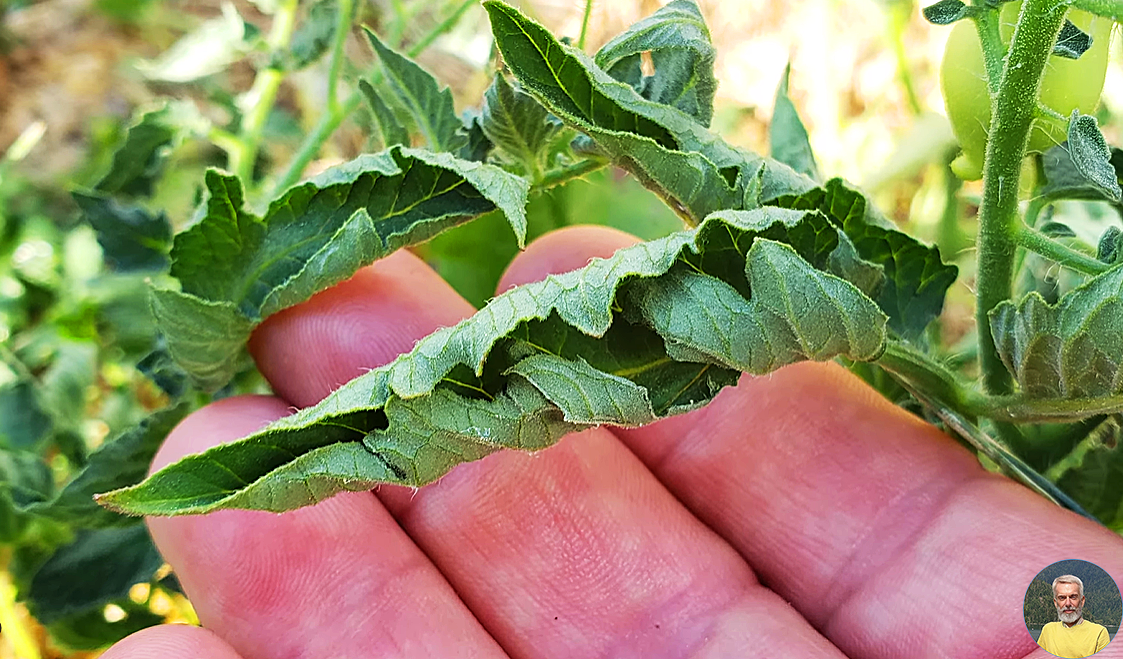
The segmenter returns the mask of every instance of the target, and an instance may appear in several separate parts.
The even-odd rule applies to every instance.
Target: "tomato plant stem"
[[[362,93],[356,90],[349,95],[342,103],[329,104],[312,131],[308,133],[292,160],[274,185],[269,198],[275,198],[299,180],[308,164],[315,158],[323,145],[348,116],[358,108],[362,101]],[[408,57],[415,57],[440,36],[452,28],[463,14],[476,0],[464,0],[452,14],[438,24],[407,51]],[[377,72],[371,76],[375,84],[381,79],[381,73]]]
[[[1001,39],[999,24],[999,13],[997,9],[989,8],[984,8],[984,3],[980,1],[975,3],[982,10],[974,18],[980,40],[987,77],[988,88],[992,97],[998,93],[998,88],[1002,73],[1002,62],[1005,55],[1005,48]]]
[[[337,91],[343,59],[344,46],[351,30],[354,12],[352,0],[337,0],[337,9],[338,13],[333,40],[328,79],[328,94],[327,105],[333,112],[338,102],[337,97]]]
[[[1067,268],[1089,275],[1096,275],[1107,271],[1109,266],[1093,257],[1068,246],[1023,223],[1019,223],[1015,234],[1018,245],[1026,249],[1046,257]]]
[[[577,43],[577,47],[579,50],[583,50],[585,46],[589,23],[593,4],[593,0],[586,0],[585,5],[580,35]]]
[[[265,124],[274,105],[279,88],[285,77],[284,71],[276,63],[271,63],[258,73],[250,90],[245,96],[248,106],[243,117],[236,146],[230,153],[229,167],[239,178],[248,183],[252,180],[252,174]],[[277,7],[267,42],[271,56],[275,55],[286,48],[291,40],[299,0],[286,0]]]
[[[607,160],[593,159],[584,160],[560,169],[553,170],[545,173],[532,189],[536,191],[542,191],[552,188],[600,169],[609,164]]]
[[[1045,66],[1063,22],[1067,7],[1052,0],[1025,0],[1001,76],[995,101],[984,167],[984,190],[979,216],[977,295],[976,319],[980,345],[980,361],[985,389],[990,393],[1003,394],[1012,391],[1011,377],[999,358],[991,332],[988,314],[998,304],[1012,297],[1013,268],[1017,245],[1017,233],[1020,223],[1017,213],[1021,163],[1025,153],[1029,132],[1036,112],[1038,91]]]

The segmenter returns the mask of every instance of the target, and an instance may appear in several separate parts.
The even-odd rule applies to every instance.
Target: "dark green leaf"
[[[820,210],[848,234],[862,259],[883,268],[884,281],[874,299],[889,318],[889,328],[907,339],[917,339],[931,321],[941,314],[946,293],[957,277],[958,268],[942,263],[937,247],[926,247],[910,236],[885,226],[870,214],[870,209],[864,196],[837,178],[828,181],[825,186],[797,196],[782,198],[776,202],[785,207]]]
[[[521,245],[525,235],[525,205],[529,186],[524,180],[492,166],[458,160],[450,154],[396,147],[383,153],[360,156],[286,192],[260,218],[244,209],[241,185],[235,177],[210,170],[206,178],[210,194],[204,219],[174,239],[171,273],[180,280],[182,290],[156,289],[153,296],[153,310],[173,358],[201,387],[212,390],[224,385],[237,372],[248,335],[261,320],[351,276],[355,271],[401,247],[425,241],[441,231],[497,208],[503,210]]]
[[[54,489],[53,475],[48,465],[35,454],[18,451],[0,450],[0,542],[13,543],[17,541],[27,522],[35,514],[28,509],[52,496]]]
[[[612,77],[631,86],[645,98],[654,102],[675,107],[693,117],[702,125],[709,127],[713,112],[713,99],[717,85],[713,70],[716,53],[703,17],[696,3],[691,0],[673,0],[652,15],[638,22],[603,46],[595,56],[595,63]],[[640,59],[644,52],[650,53],[654,70],[654,76],[643,76]]]
[[[339,10],[337,0],[318,0],[309,9],[307,15],[294,32],[292,38],[290,49],[292,69],[300,69],[318,60],[327,50],[332,42],[337,25]]]
[[[106,619],[102,608],[91,609],[85,612],[65,617],[54,621],[46,626],[54,641],[72,650],[97,650],[102,649],[138,631],[163,623],[165,618],[152,612],[143,604],[136,604],[126,597],[112,602],[124,612],[125,618],[111,622]]]
[[[485,93],[481,110],[480,127],[488,139],[500,152],[499,161],[515,164],[520,171],[535,181],[539,180],[547,164],[545,160],[552,139],[562,127],[533,97],[508,83],[504,75],[500,71]]]
[[[1112,153],[1099,129],[1095,116],[1078,114],[1075,110],[1068,126],[1068,139],[1066,143],[1070,158],[1075,168],[1086,182],[1101,192],[1104,198],[1117,203],[1123,198],[1123,191],[1119,185],[1117,172],[1112,164]]]
[[[1091,279],[1062,297],[1056,305],[1050,305],[1036,292],[1030,292],[1017,306],[1007,300],[990,312],[991,329],[1001,358],[1026,395],[1036,398],[1084,398],[1123,393],[1123,375],[1118,368],[1123,361],[1123,323],[1119,322],[1123,309],[1123,268],[1117,267]]]
[[[0,446],[25,450],[35,448],[51,431],[53,426],[51,417],[47,411],[33,382],[24,379],[0,388]]]
[[[159,337],[154,349],[145,356],[136,366],[137,370],[146,376],[173,400],[178,399],[186,390],[188,386],[188,377],[186,372],[175,363],[168,350],[163,337]]]
[[[190,133],[198,130],[203,120],[193,106],[187,102],[172,102],[159,109],[147,112],[128,131],[125,141],[115,152],[110,170],[95,186],[96,191],[109,195],[151,196],[155,182],[162,176],[168,155]]]
[[[809,140],[808,134],[794,104],[788,94],[790,62],[784,72],[776,95],[772,118],[769,129],[770,133],[771,157],[790,166],[796,171],[816,180],[821,180],[818,168]]]
[[[1093,40],[1091,36],[1083,31],[1068,19],[1066,19],[1051,54],[1070,59],[1079,59],[1092,45]]]
[[[469,110],[465,117],[465,130],[468,142],[460,150],[458,155],[461,159],[474,162],[484,162],[494,146],[487,137],[482,128],[480,115],[477,111]]]
[[[382,63],[389,84],[414,121],[419,131],[433,150],[455,152],[466,142],[465,138],[460,132],[462,124],[455,111],[449,88],[439,89],[436,79],[413,61],[385,46],[369,28],[365,33]]]
[[[1123,450],[1117,442],[1111,446],[1099,444],[1088,450],[1082,457],[1078,463],[1065,472],[1058,482],[1059,486],[1092,514],[1107,526],[1118,532],[1123,531]]]
[[[95,230],[106,261],[113,269],[123,272],[141,270],[163,270],[168,264],[167,253],[171,245],[172,235],[170,222],[163,213],[153,215],[141,207],[133,205],[125,206],[109,197],[94,193],[73,192],[72,196],[82,211],[84,218]]]
[[[1110,265],[1115,265],[1119,263],[1123,257],[1121,238],[1123,238],[1123,230],[1114,226],[1110,226],[1102,235],[1098,244],[1097,255],[1097,259]]]
[[[1041,192],[1042,197],[1049,201],[1068,199],[1097,200],[1111,200],[1111,191],[1105,189],[1089,179],[1075,164],[1067,141],[1046,151],[1042,154],[1044,175],[1046,182]],[[1117,178],[1120,172],[1113,167]]]
[[[536,449],[550,445],[567,432],[594,424],[635,425],[704,405],[724,386],[734,383],[740,370],[762,375],[791,362],[845,355],[854,360],[875,360],[884,349],[886,316],[856,286],[814,267],[828,262],[839,243],[839,232],[821,212],[763,208],[715,214],[696,229],[621,250],[607,260],[594,259],[587,267],[503,293],[472,318],[423,338],[413,351],[344,385],[316,406],[280,420],[255,435],[179,461],[139,485],[98,497],[101,504],[135,514],[188,514],[226,508],[284,510],[310,504],[343,490],[366,490],[379,483],[422,484],[433,481],[460,462],[477,459],[502,448]]]
[[[40,568],[32,579],[27,595],[29,605],[38,619],[45,624],[100,608],[109,603],[127,596],[129,590],[134,584],[149,582],[164,562],[150,539],[147,529],[142,523],[120,528],[110,528],[79,532],[73,542],[59,548]]]
[[[359,87],[367,101],[379,130],[384,148],[400,144],[409,146],[409,132],[401,124],[391,109],[372,86],[366,80],[359,80]]]
[[[729,145],[677,108],[646,100],[631,87],[610,77],[579,51],[562,44],[545,29],[506,4],[493,0],[483,3],[490,15],[497,45],[522,87],[565,123],[589,136],[603,152],[665,200],[678,214],[694,225],[716,210],[750,209],[779,196],[802,192],[814,187],[814,182],[780,163]]]
[[[36,512],[67,523],[74,528],[100,528],[135,524],[137,520],[118,515],[98,506],[94,500],[95,494],[131,485],[143,480],[157,451],[170,431],[185,417],[190,408],[186,403],[153,413],[139,425],[101,446],[90,455],[87,465],[53,500],[35,507]]]
[[[924,8],[923,13],[924,17],[930,22],[937,25],[948,25],[969,16],[971,8],[963,2],[959,0],[939,0],[939,1]]]
[[[1068,238],[1077,237],[1076,232],[1066,224],[1054,221],[1050,221],[1042,224],[1039,228],[1042,234],[1055,238]]]

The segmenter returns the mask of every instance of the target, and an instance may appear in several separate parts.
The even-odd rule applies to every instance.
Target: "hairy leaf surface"
[[[1026,395],[1043,398],[1084,398],[1123,393],[1123,323],[1118,322],[1123,313],[1123,268],[1117,267],[1093,278],[1065,295],[1054,305],[1049,305],[1039,293],[1031,292],[1016,305],[1007,300],[989,313],[995,344],[1003,361]]]
[[[821,212],[772,208],[716,214],[697,228],[621,250],[608,260],[595,259],[585,268],[514,289],[495,298],[473,317],[422,339],[409,354],[352,380],[317,405],[280,420],[253,436],[180,460],[139,485],[100,496],[101,504],[133,514],[187,514],[226,508],[285,510],[313,503],[342,490],[363,490],[382,482],[419,486],[438,478],[456,464],[505,448],[538,449],[549,445],[568,432],[595,424],[637,425],[703,405],[743,372],[762,374],[796,361],[829,359],[841,354],[859,361],[877,359],[884,346],[886,315],[853,285],[814,266],[828,263],[842,235]]]
[[[565,123],[589,136],[616,164],[636,176],[647,187],[653,190],[693,226],[717,210],[750,209],[784,194],[798,194],[816,186],[814,182],[781,163],[730,145],[679,109],[643,98],[629,85],[612,78],[581,52],[559,42],[550,32],[504,3],[491,0],[484,3],[490,16],[497,45],[522,87]]]
[[[713,70],[716,53],[703,17],[696,3],[691,0],[673,0],[650,16],[641,20],[603,46],[595,56],[595,63],[612,77],[630,85],[645,98],[661,104],[675,107],[693,117],[702,125],[708,127],[713,116],[713,99],[717,85]],[[655,75],[644,77],[641,67],[641,54],[650,52]]]
[[[244,208],[242,187],[237,178],[211,170],[205,177],[210,194],[203,220],[174,239],[171,274],[179,279],[182,290],[156,289],[152,301],[153,311],[166,338],[169,352],[200,386],[211,390],[223,386],[237,370],[249,332],[263,319],[351,276],[355,271],[401,247],[425,241],[441,231],[497,208],[503,211],[521,243],[525,234],[525,207],[528,185],[524,180],[492,166],[458,160],[450,154],[396,147],[378,154],[360,156],[286,192],[260,218]]]
[[[809,136],[796,108],[789,95],[790,62],[782,76],[776,95],[772,117],[769,128],[771,156],[777,160],[789,165],[795,170],[815,180],[821,180],[817,164],[809,140]]]
[[[390,107],[382,98],[374,87],[364,80],[360,80],[358,84],[360,89],[367,101],[380,134],[384,147],[388,148],[398,144],[409,145],[409,136],[406,128],[402,126]]]
[[[847,234],[862,259],[884,269],[884,281],[874,298],[889,317],[889,328],[905,338],[914,339],[920,336],[929,323],[941,313],[946,293],[957,277],[958,268],[942,263],[937,247],[926,247],[915,239],[893,228],[874,214],[863,194],[850,188],[840,179],[831,179],[824,186],[796,196],[783,198],[775,203],[785,207],[820,210]]]
[[[512,86],[500,71],[485,93],[480,118],[480,126],[484,134],[505,156],[500,159],[515,164],[528,176],[535,180],[539,179],[546,165],[545,158],[551,140],[563,126],[555,119],[551,118],[546,110],[530,95]]]
[[[1117,532],[1123,532],[1123,450],[1118,443],[1110,446],[1102,444],[1097,445],[1087,451],[1076,465],[1066,471],[1057,484],[1104,524]]]
[[[110,197],[95,193],[73,192],[72,197],[80,208],[84,217],[95,230],[106,261],[115,270],[122,272],[141,270],[163,270],[168,264],[168,254],[172,241],[172,230],[170,222],[164,213],[151,213],[137,205],[122,205]]]

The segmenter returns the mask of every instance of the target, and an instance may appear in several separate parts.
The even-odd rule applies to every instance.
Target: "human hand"
[[[245,511],[149,520],[153,536],[180,579],[206,629],[169,625],[142,631],[111,648],[104,658],[455,657],[567,658],[608,657],[1049,657],[1026,632],[1021,610],[1025,589],[1039,570],[1060,559],[1085,558],[1123,581],[1123,539],[1095,524],[1060,509],[1005,478],[989,474],[956,442],[886,401],[836,364],[803,363],[761,378],[746,377],[704,409],[639,429],[592,428],[535,455],[506,451],[460,467],[420,491],[387,485],[373,493],[348,493],[284,515]],[[388,362],[438,326],[453,324],[473,310],[417,258],[400,252],[304,304],[271,317],[255,332],[250,350],[279,397],[244,397],[220,401],[193,414],[171,433],[153,468],[249,433],[296,407],[308,406],[363,370]],[[531,245],[508,269],[500,289],[585,265],[591,256],[606,256],[635,239],[607,229],[586,227],[558,231]],[[1123,643],[1114,643],[1096,657],[1123,657]]]

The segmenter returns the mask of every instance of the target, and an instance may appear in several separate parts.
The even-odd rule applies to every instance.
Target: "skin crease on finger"
[[[1049,504],[1009,480],[985,473],[969,453],[927,424],[894,407],[839,366],[807,363],[785,368],[769,377],[745,379],[705,409],[637,430],[613,430],[690,509],[739,549],[766,581],[852,656],[966,656],[1015,657],[1042,652],[1026,631],[1020,608],[1026,588],[1038,570],[1059,559],[1077,557],[1098,563],[1118,580],[1123,576],[1123,545],[1117,535]],[[629,244],[627,237],[591,229],[574,236],[560,231],[545,238],[538,249],[551,251],[550,272],[581,267],[589,257]],[[542,264],[520,256],[505,276],[501,288],[543,277]],[[1109,647],[1102,656],[1123,655],[1123,646]]]

